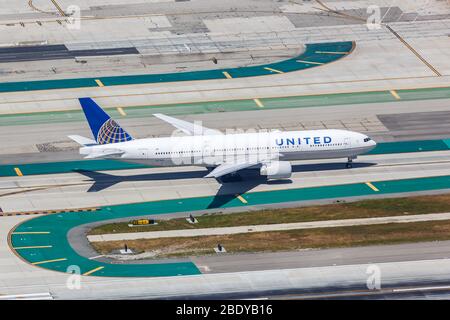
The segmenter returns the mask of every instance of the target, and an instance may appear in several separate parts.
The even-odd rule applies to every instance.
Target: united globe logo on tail
[[[97,143],[100,144],[118,143],[132,140],[132,137],[119,126],[119,124],[110,118],[102,125],[98,133],[97,138]]]

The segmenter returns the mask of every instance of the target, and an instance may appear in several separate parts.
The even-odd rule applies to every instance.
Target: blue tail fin
[[[98,144],[105,144],[123,142],[133,140],[133,138],[116,122],[105,112],[90,98],[80,98],[79,101],[81,105],[92,132],[95,139]]]

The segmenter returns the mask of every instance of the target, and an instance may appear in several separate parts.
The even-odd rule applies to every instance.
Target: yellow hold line
[[[19,235],[32,234],[50,234],[50,232],[41,231],[39,232],[14,232],[11,234],[15,235]]]
[[[87,276],[92,274],[98,271],[103,269],[104,267],[105,266],[101,266],[99,267],[98,267],[87,272],[82,275]]]
[[[261,107],[265,107],[264,106],[260,99],[256,98],[254,99],[253,99],[257,106],[263,108]]]
[[[236,194],[237,199],[239,199],[242,203],[247,204],[248,203],[246,199],[245,199],[240,195]]]
[[[323,54],[331,54],[340,55],[338,54],[345,55],[350,54],[350,52],[340,52],[324,51],[317,51],[314,53]]]
[[[395,99],[400,100],[401,98],[398,93],[394,90],[390,90],[391,95],[395,98]]]
[[[104,87],[104,84],[100,81],[102,80],[96,79],[95,80],[96,84],[100,87]]]
[[[56,259],[43,261],[37,262],[32,263],[32,265],[37,265],[49,263],[62,261],[66,261],[68,259],[66,258],[59,258],[61,259]]]
[[[126,116],[127,115],[125,111],[124,111],[122,107],[117,107],[118,112],[123,116]]]
[[[28,249],[37,249],[48,248],[52,248],[52,245],[47,245],[45,246],[28,246],[20,247],[16,247],[12,248],[15,250]]]
[[[16,167],[15,169],[14,167],[15,173],[16,171],[17,176],[23,176],[23,174],[20,169]]]
[[[310,64],[319,65],[323,65],[324,63],[317,62],[307,61],[299,60],[295,60],[300,63]]]
[[[378,192],[379,192],[379,189],[374,186],[371,182],[366,182],[366,185],[370,187],[373,191]]]
[[[61,15],[61,16],[65,17],[67,16],[66,14],[58,4],[56,1],[57,0],[51,0],[51,1],[54,5]]]
[[[270,71],[278,73],[282,74],[280,73],[285,73],[282,71],[267,67],[264,67],[264,69]]]

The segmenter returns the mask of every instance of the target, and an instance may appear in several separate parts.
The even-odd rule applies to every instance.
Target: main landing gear
[[[352,157],[348,157],[348,162],[346,164],[346,168],[348,169],[353,167],[353,160],[354,160],[358,157],[354,156]]]

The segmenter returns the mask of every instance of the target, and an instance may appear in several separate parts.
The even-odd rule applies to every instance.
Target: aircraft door
[[[212,145],[211,141],[205,141],[203,146],[202,155],[202,160],[203,164],[211,165],[215,165],[214,154],[214,149],[212,146]]]
[[[138,157],[141,159],[147,159],[149,158],[150,152],[148,148],[139,148],[138,151]]]

